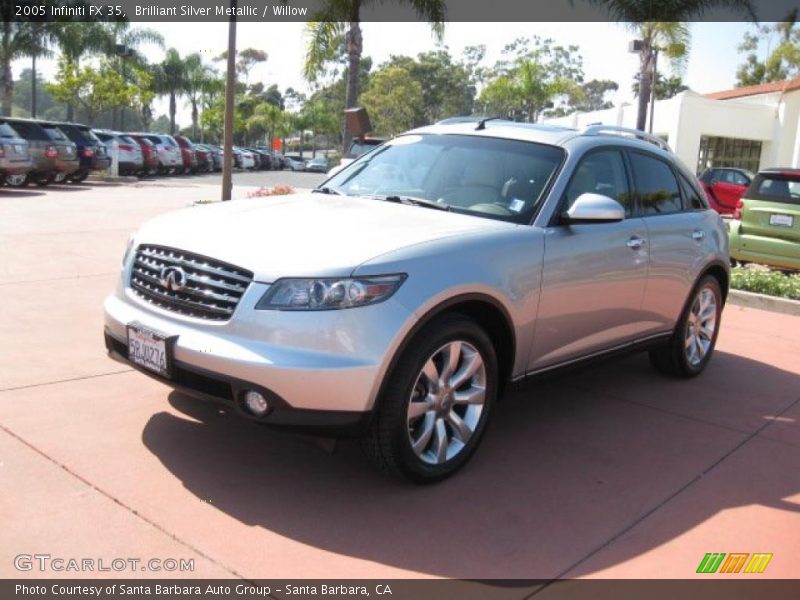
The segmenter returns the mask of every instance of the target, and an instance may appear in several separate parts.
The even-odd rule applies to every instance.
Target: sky
[[[620,89],[611,99],[616,104],[633,101],[631,85],[638,66],[638,57],[628,52],[628,43],[634,36],[624,25],[602,22],[580,23],[476,23],[452,22],[445,26],[444,43],[457,58],[465,46],[483,44],[487,45],[487,64],[493,64],[506,44],[518,37],[536,35],[552,38],[557,44],[579,46],[584,64],[585,80],[610,79],[620,84]],[[692,40],[688,63],[684,74],[684,83],[699,94],[734,87],[736,70],[744,57],[736,51],[744,34],[754,27],[746,23],[691,23]],[[310,90],[301,73],[305,44],[304,23],[238,23],[237,48],[253,47],[267,51],[269,61],[254,68],[249,77],[250,83],[261,81],[268,85],[276,82],[281,90],[291,87],[306,92]],[[436,43],[429,27],[423,23],[389,23],[367,22],[362,24],[365,55],[371,56],[376,67],[395,54],[413,55],[435,48]],[[175,47],[181,55],[198,52],[210,61],[227,47],[227,22],[209,23],[135,23],[134,27],[151,27],[162,34],[168,47]],[[155,47],[144,47],[144,52],[152,62],[160,61],[165,51]],[[55,75],[55,60],[39,61],[45,78]],[[183,126],[189,123],[189,109],[180,101],[177,121]],[[167,105],[165,97],[153,103],[157,115],[166,112]],[[15,74],[29,65],[29,61],[16,61]],[[223,69],[223,63],[212,63]]]

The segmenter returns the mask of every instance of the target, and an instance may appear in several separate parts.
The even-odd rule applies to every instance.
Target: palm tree
[[[0,13],[0,58],[0,114],[10,117],[12,109],[14,83],[11,65],[14,60],[30,56],[37,51],[39,45],[35,39],[34,23],[13,21],[13,3],[3,3]]]
[[[158,95],[169,95],[170,134],[174,134],[176,129],[175,118],[177,106],[177,98],[186,93],[188,87],[187,78],[187,68],[186,61],[180,57],[180,55],[175,48],[170,48],[167,52],[165,57],[154,73],[155,77],[155,90]]]
[[[627,23],[629,28],[637,34],[642,43],[639,49],[640,63],[638,78],[640,86],[638,105],[637,128],[644,131],[652,83],[653,69],[657,51],[662,51],[679,65],[687,57],[690,34],[687,22],[714,8],[725,8],[756,21],[754,9],[751,0],[679,0],[668,2],[652,2],[652,0],[586,0],[591,4],[600,7],[614,20]]]
[[[186,71],[186,92],[192,111],[192,137],[196,138],[198,134],[199,120],[199,108],[203,98],[210,86],[210,80],[218,81],[214,76],[215,72],[207,65],[203,64],[201,57],[198,53],[194,53],[186,57],[185,61]]]
[[[339,55],[339,47],[343,38],[347,57],[347,84],[345,108],[352,108],[357,105],[360,89],[359,80],[361,59],[363,51],[363,38],[360,23],[360,13],[362,8],[371,5],[380,4],[382,0],[325,0],[321,8],[307,27],[308,43],[304,66],[304,75],[312,83],[324,69],[325,63]],[[423,18],[430,23],[434,32],[438,39],[442,38],[446,7],[446,0],[397,0],[410,6],[419,18]],[[347,148],[352,137],[345,122],[343,130],[343,147]]]

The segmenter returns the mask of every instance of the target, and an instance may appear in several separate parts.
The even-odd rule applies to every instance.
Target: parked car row
[[[223,170],[223,150],[220,146],[193,142],[185,136],[143,132],[121,132],[103,129],[93,129],[83,124],[5,117],[0,117],[0,183],[20,188],[31,183],[42,186],[54,182],[83,182],[92,171],[102,171],[108,169],[116,152],[119,174],[139,176],[209,173]],[[324,172],[328,169],[324,158],[308,161],[287,157],[266,147],[244,147],[234,146],[232,156],[234,168],[252,170],[280,170],[286,168]]]

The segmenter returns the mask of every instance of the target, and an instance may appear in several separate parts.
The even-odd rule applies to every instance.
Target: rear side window
[[[788,173],[758,174],[752,184],[745,194],[745,198],[752,199],[795,204],[800,204],[800,173],[796,174]]]
[[[672,170],[665,162],[654,157],[637,152],[632,152],[630,156],[641,212],[645,215],[652,215],[676,213],[682,211],[681,194],[678,183]]]
[[[101,140],[88,128],[76,128],[80,133],[80,134],[85,140],[94,142],[98,142]]]
[[[21,137],[29,140],[44,141],[49,141],[50,139],[42,127],[37,124],[23,121],[16,121],[12,123],[13,129],[18,132]]]
[[[147,139],[150,140],[154,145],[157,144],[161,144],[164,142],[157,136],[154,135],[150,136],[144,136],[146,140]]]
[[[15,138],[19,137],[17,133],[11,126],[6,123],[0,122],[0,138]]]
[[[51,140],[60,141],[68,141],[67,136],[58,127],[52,126],[43,126],[43,128]]]
[[[95,134],[98,138],[100,140],[104,142],[109,141],[114,137],[110,135],[105,133],[100,132],[96,132]]]
[[[687,210],[704,210],[708,207],[706,202],[696,189],[683,175],[679,175],[679,179],[684,196],[684,205]]]

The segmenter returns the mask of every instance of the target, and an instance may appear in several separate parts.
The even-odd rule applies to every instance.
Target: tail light
[[[93,149],[88,147],[85,147],[82,153],[84,157],[89,158],[93,157],[95,153]]]
[[[126,144],[120,144],[118,149],[128,152],[132,152],[134,151],[134,147],[130,145]]]
[[[56,147],[52,146],[48,146],[45,152],[45,157],[50,158],[56,158],[58,154],[57,151]]]
[[[5,150],[1,145],[0,147],[0,158],[4,158],[5,156]]]
[[[744,203],[741,199],[737,202],[736,207],[733,216],[734,219],[741,220],[742,216],[742,210],[744,207]]]

